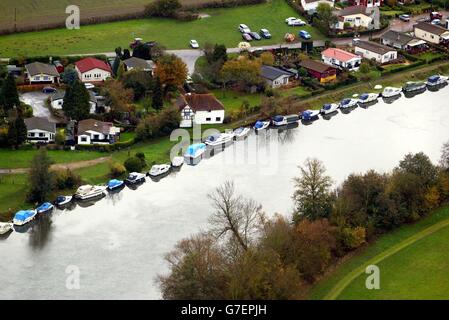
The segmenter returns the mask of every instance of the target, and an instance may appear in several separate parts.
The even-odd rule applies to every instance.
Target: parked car
[[[260,31],[260,35],[264,38],[266,39],[270,39],[272,37],[268,29],[261,29]]]
[[[440,13],[435,11],[433,12],[431,12],[430,15],[430,20],[432,21],[436,19],[437,19],[441,20],[443,17],[444,16]]]
[[[261,40],[261,36],[256,32],[251,32],[249,33],[251,37],[255,40]]]
[[[290,18],[286,18],[285,21],[287,24],[289,20],[295,20],[298,18],[294,17],[288,17]]]
[[[93,84],[89,83],[85,83],[85,88],[88,90],[94,89],[95,87]]]
[[[55,88],[51,87],[44,87],[42,90],[42,92],[47,94],[54,93],[57,91]]]
[[[306,39],[306,40],[311,39],[311,36],[309,32],[305,30],[300,30],[298,34],[301,38]]]
[[[193,39],[191,40],[190,41],[190,46],[195,49],[199,48],[199,45],[197,41]]]
[[[408,14],[401,14],[400,16],[399,14],[399,19],[406,22],[410,21],[410,15]]]
[[[242,36],[243,40],[248,41],[248,42],[253,40],[253,39],[249,33],[243,33]]]
[[[430,23],[433,25],[440,25],[441,24],[441,20],[439,19],[433,19]]]
[[[250,28],[246,25],[244,24],[240,24],[239,27],[239,31],[242,33],[249,33],[251,32]]]
[[[298,18],[291,19],[289,18],[290,20],[287,21],[287,24],[290,26],[302,26],[307,25],[305,24],[307,23],[302,20]]]

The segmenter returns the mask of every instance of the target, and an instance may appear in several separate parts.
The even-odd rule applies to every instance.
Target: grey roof
[[[413,36],[407,35],[407,34],[392,30],[390,30],[385,33],[385,34],[382,35],[382,39],[388,40],[392,42],[397,43],[401,45],[405,45],[415,38],[411,37]]]
[[[294,73],[271,66],[269,66],[263,65],[261,68],[261,75],[262,77],[270,80],[274,80],[280,77],[281,76],[292,76],[295,74]]]
[[[425,31],[436,35],[440,35],[448,31],[448,30],[440,26],[431,24],[430,23],[420,22],[418,24],[414,26],[414,29],[417,28]]]
[[[36,117],[31,117],[33,118],[28,118],[24,120],[27,130],[32,130],[37,129],[49,132],[55,133],[56,131],[56,124],[51,122],[46,118]]]
[[[150,60],[148,61],[140,58],[132,57],[128,59],[123,61],[123,62],[127,67],[141,69],[153,69],[154,65],[153,61]]]
[[[32,76],[43,74],[52,76],[59,77],[59,73],[54,65],[46,64],[39,62],[32,62],[34,63],[27,64],[25,67],[29,75]]]
[[[379,44],[374,42],[358,40],[355,44],[356,47],[359,47],[366,50],[380,54],[385,54],[392,51],[396,51],[395,50],[391,48],[384,45]]]
[[[65,95],[65,91],[61,91],[59,90],[52,94],[51,97],[51,101],[55,101],[58,100],[63,99]],[[90,101],[96,103],[97,101],[96,97],[93,92],[89,90]]]

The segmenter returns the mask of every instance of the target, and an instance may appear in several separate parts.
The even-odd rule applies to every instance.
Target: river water
[[[206,195],[226,180],[233,180],[239,193],[251,197],[262,204],[268,215],[275,213],[290,214],[292,208],[293,178],[298,172],[297,166],[310,156],[322,160],[335,184],[341,183],[350,173],[374,169],[382,172],[391,170],[406,153],[424,151],[434,162],[438,161],[442,144],[449,139],[449,86],[437,92],[427,92],[410,99],[402,97],[390,105],[382,101],[368,108],[357,108],[349,114],[340,113],[328,120],[321,119],[310,125],[300,125],[296,128],[281,132],[272,129],[266,134],[252,135],[244,142],[239,142],[194,167],[184,166],[179,173],[173,174],[158,182],[148,181],[137,190],[124,189],[121,193],[108,196],[90,207],[77,207],[71,211],[55,211],[52,216],[39,219],[24,233],[14,232],[0,240],[0,299],[161,299],[155,276],[168,271],[163,257],[181,239],[205,228],[212,209]],[[79,273],[79,283],[73,280]]]

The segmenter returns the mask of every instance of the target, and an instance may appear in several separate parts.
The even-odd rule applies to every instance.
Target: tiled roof
[[[223,104],[212,94],[194,94],[190,94],[182,95],[178,98],[177,103],[178,107],[181,109],[188,105],[194,111],[201,111],[224,110]]]
[[[323,56],[336,59],[336,60],[346,62],[359,56],[355,54],[336,48],[329,48],[321,52],[322,56]]]
[[[104,61],[89,57],[76,62],[75,64],[81,73],[84,73],[94,69],[99,69],[112,73],[112,71],[109,65],[104,62]]]

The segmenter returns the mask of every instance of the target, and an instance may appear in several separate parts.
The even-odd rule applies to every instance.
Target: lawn
[[[203,10],[211,17],[188,22],[183,22],[170,19],[151,18],[84,26],[77,30],[58,29],[45,31],[15,34],[0,37],[0,57],[77,54],[84,53],[112,52],[118,45],[125,49],[134,37],[140,37],[146,40],[154,40],[160,42],[169,49],[178,49],[187,48],[190,39],[197,39],[201,45],[207,42],[224,44],[228,47],[237,47],[238,43],[242,40],[237,28],[240,23],[245,23],[252,29],[257,31],[261,28],[268,28],[273,35],[272,39],[258,41],[257,45],[281,43],[286,32],[292,32],[296,33],[301,29],[308,30],[314,39],[324,38],[317,30],[309,26],[301,27],[288,27],[284,21],[288,16],[297,16],[296,12],[283,0],[273,0],[268,3],[232,8]]]
[[[218,99],[224,104],[226,112],[232,112],[239,111],[241,107],[245,101],[249,103],[250,107],[256,106],[260,104],[262,100],[263,94],[257,94],[243,93],[230,90],[222,91],[224,90],[217,89],[212,91],[216,97]]]
[[[413,243],[376,264],[380,269],[380,290],[365,290],[366,273],[359,276],[346,287],[337,298],[342,299],[435,299],[449,298],[449,282],[447,278],[447,269],[449,265],[449,252],[446,247],[449,240],[449,228],[447,226]],[[447,206],[436,211],[422,220],[414,224],[404,226],[380,238],[357,255],[344,263],[328,276],[312,288],[309,299],[323,299],[339,281],[377,256],[401,242],[409,239],[420,232],[449,219],[449,208]]]

